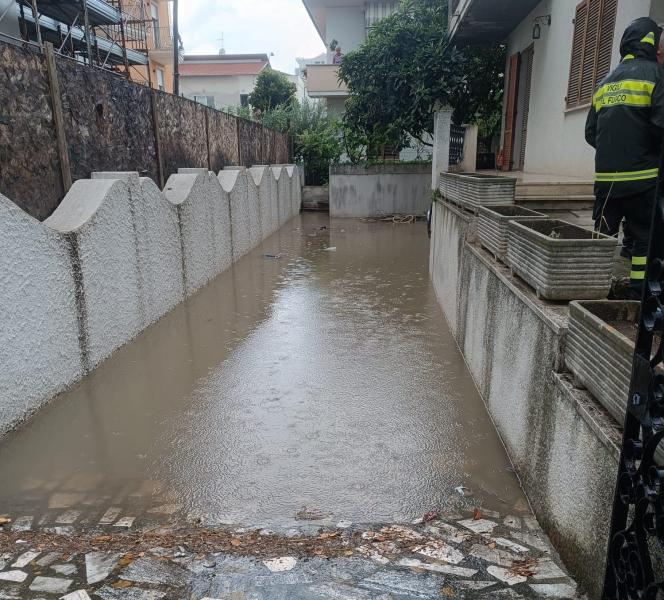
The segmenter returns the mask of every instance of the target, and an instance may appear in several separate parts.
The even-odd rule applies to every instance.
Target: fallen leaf
[[[328,539],[335,538],[340,536],[340,532],[336,531],[332,532],[325,532],[319,535],[319,539],[323,540]]]
[[[352,550],[348,550],[344,552],[344,556],[345,556],[349,557],[354,555],[354,552]]]
[[[482,513],[480,509],[480,508],[475,507],[473,513],[473,520],[481,520],[482,518]]]
[[[241,545],[242,544],[241,540],[237,539],[238,538],[233,538],[230,543],[231,543],[232,546],[237,547]]]
[[[4,517],[0,517],[0,525],[4,525],[10,523],[12,519]]]
[[[495,549],[497,545],[495,542],[493,542],[488,544],[488,548],[493,549]]]
[[[446,586],[441,589],[441,593],[446,597],[455,597],[456,594],[452,588]]]
[[[132,582],[124,580],[121,580],[111,585],[115,588],[120,589],[125,589],[133,586]]]

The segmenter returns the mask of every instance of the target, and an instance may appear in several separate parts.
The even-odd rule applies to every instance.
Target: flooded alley
[[[432,294],[427,270],[428,242],[424,224],[402,225],[340,220],[305,215],[289,225],[115,355],[71,391],[59,397],[0,445],[1,503],[14,509],[31,502],[47,504],[54,491],[131,497],[147,506],[163,495],[164,502],[175,503],[211,523],[283,523],[305,507],[355,521],[388,521],[414,518],[435,507],[469,507],[471,501],[502,512],[525,508],[515,475]],[[474,494],[469,502],[455,489],[462,486]]]
[[[410,568],[473,578],[457,589],[476,591],[492,586],[525,582],[529,574],[528,552],[547,556],[551,550],[530,512],[508,458],[436,302],[428,274],[428,242],[425,223],[405,224],[330,219],[306,213],[292,221],[226,272],[110,358],[83,381],[54,400],[0,444],[0,515],[7,514],[13,536],[44,547],[69,548],[60,536],[80,535],[68,559],[75,565],[88,552],[110,544],[108,574],[119,561],[118,544],[146,551],[150,544],[162,548],[151,565],[131,566],[140,575],[123,575],[118,586],[147,584],[146,595],[117,595],[114,586],[102,588],[101,598],[357,598],[438,598],[443,580],[410,573]],[[174,543],[174,560],[188,561],[189,577],[198,578],[211,545],[196,538],[143,539],[142,534],[157,535],[192,526],[199,528],[242,527],[215,548],[249,551],[243,535],[262,528],[286,537],[259,544],[257,553],[269,557],[287,552],[351,561],[347,596],[333,586],[326,592],[297,591],[288,585],[329,585],[341,563],[306,567],[317,577],[275,582],[289,591],[235,595],[231,591],[254,589],[261,576],[247,561],[242,582],[194,584],[190,595],[149,595],[161,585],[187,579],[150,571]],[[392,573],[388,554],[425,542],[434,531],[448,536],[449,543],[435,539],[431,550],[401,561],[399,574]],[[342,528],[320,537],[334,548],[287,543],[295,534],[316,534],[320,527]],[[547,574],[570,591],[565,574],[547,558]],[[444,516],[467,524],[465,534],[454,525],[431,521]],[[498,527],[504,549],[482,537]],[[367,526],[343,539],[338,532],[359,523]],[[414,523],[421,529],[391,529],[393,523]],[[466,544],[471,563],[461,567],[466,552],[449,544]],[[140,538],[125,542],[112,537],[121,531]],[[24,538],[38,530],[56,538]],[[212,564],[236,565],[231,558],[216,558]],[[377,576],[375,585],[357,583]],[[505,564],[522,568],[508,573]]]

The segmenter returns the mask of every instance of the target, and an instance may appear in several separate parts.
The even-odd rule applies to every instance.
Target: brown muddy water
[[[73,389],[58,398],[0,444],[0,510],[35,510],[65,493],[86,505],[130,501],[147,509],[159,502],[171,502],[208,523],[289,523],[304,506],[342,519],[371,522],[412,519],[435,507],[445,510],[478,506],[503,512],[526,510],[526,504],[507,457],[436,302],[428,274],[428,241],[424,224],[402,225],[345,220],[331,221],[324,215],[305,215],[293,221],[217,279],[117,353]],[[464,485],[474,495],[465,499],[454,489]]]

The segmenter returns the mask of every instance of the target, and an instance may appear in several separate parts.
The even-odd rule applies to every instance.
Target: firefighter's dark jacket
[[[642,18],[633,22],[624,33],[620,48],[622,59],[621,64],[601,82],[594,96],[586,127],[586,140],[596,151],[595,193],[600,198],[637,195],[655,187],[657,178],[662,139],[664,132],[664,68],[657,63],[657,50],[662,31],[652,19]]]

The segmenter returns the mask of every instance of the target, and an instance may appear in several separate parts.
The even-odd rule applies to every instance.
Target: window
[[[161,67],[156,69],[157,83],[158,89],[162,91],[165,91],[165,80],[164,71]]]
[[[155,3],[151,3],[151,11],[153,34],[153,42],[156,49],[161,47],[160,33],[159,12],[159,7]]]
[[[590,104],[594,91],[598,83],[610,72],[618,0],[585,0],[577,6],[575,19],[569,82],[567,98],[567,107],[571,108],[583,106]]]
[[[249,99],[249,94],[241,94],[240,97],[240,102],[241,106],[245,107],[249,106],[249,102],[248,97]]]
[[[194,100],[199,103],[212,108],[215,108],[215,101],[214,96],[210,96],[194,95]]]

